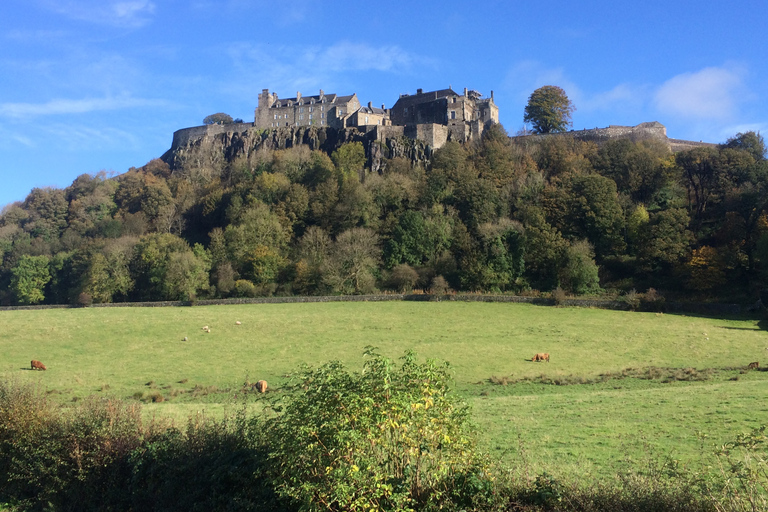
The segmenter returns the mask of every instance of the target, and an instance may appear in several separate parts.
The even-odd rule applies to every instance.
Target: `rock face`
[[[353,128],[286,127],[267,130],[256,129],[251,123],[234,123],[226,125],[211,125],[184,129],[175,132],[172,147],[162,158],[173,170],[182,167],[190,158],[199,160],[203,155],[206,160],[230,163],[241,157],[248,158],[262,150],[282,150],[303,145],[307,146],[310,150],[322,150],[329,155],[343,144],[350,142],[361,142],[365,150],[369,168],[374,172],[382,172],[386,158],[402,157],[414,163],[427,161],[436,147],[424,141],[411,139],[402,134],[398,127],[372,127],[368,130]]]

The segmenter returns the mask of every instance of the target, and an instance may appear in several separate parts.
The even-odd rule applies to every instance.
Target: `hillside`
[[[535,293],[559,289],[576,294],[650,292],[670,297],[753,302],[768,284],[768,166],[763,138],[755,133],[738,134],[721,146],[705,145],[674,153],[664,140],[621,137],[596,142],[585,137],[509,137],[500,125],[485,131],[481,142],[462,144],[449,141],[438,149],[406,137],[377,138],[367,132],[307,129],[231,132],[179,139],[165,156],[117,177],[81,175],[66,189],[33,189],[24,201],[7,206],[0,215],[0,300],[1,304],[77,303],[210,298],[266,295],[349,294],[418,289]]]

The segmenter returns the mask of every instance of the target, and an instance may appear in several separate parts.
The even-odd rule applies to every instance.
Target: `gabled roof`
[[[399,106],[404,107],[434,101],[437,99],[453,96],[461,96],[450,88],[441,90],[425,92],[413,95],[404,95],[399,98],[395,104],[395,106]]]
[[[386,115],[386,111],[383,109],[375,107],[362,106],[358,111],[367,114]]]
[[[350,96],[344,96],[340,97],[335,94],[324,94],[323,97],[325,103],[346,102],[354,96],[354,94]],[[293,106],[298,103],[298,99],[296,96],[291,98],[280,98],[273,104],[271,108],[278,108],[287,106],[287,102],[291,102]],[[316,103],[321,103],[321,98],[319,95],[307,96],[302,95],[301,98],[305,104],[311,104],[313,98]]]

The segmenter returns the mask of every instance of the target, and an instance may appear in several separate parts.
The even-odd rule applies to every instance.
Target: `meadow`
[[[718,445],[768,420],[768,372],[743,370],[749,362],[766,360],[768,343],[765,321],[500,303],[445,302],[382,302],[236,305],[175,308],[100,308],[0,311],[0,377],[38,383],[61,403],[72,403],[92,394],[143,401],[145,414],[172,418],[180,422],[197,413],[218,416],[254,397],[243,393],[243,384],[267,379],[271,392],[277,392],[301,364],[317,365],[339,359],[352,368],[361,368],[365,347],[374,346],[385,356],[396,359],[412,348],[421,359],[431,358],[450,362],[458,391],[471,405],[483,448],[509,462],[520,472],[607,476],[629,465],[668,458],[695,465]],[[43,360],[48,371],[30,371],[29,360]],[[550,363],[530,361],[536,352],[551,353]]]

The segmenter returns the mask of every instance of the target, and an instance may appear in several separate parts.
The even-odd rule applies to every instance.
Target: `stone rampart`
[[[613,140],[626,139],[636,142],[644,140],[657,140],[664,143],[674,152],[682,151],[696,147],[708,146],[712,147],[718,145],[709,143],[689,141],[677,139],[671,139],[667,137],[666,127],[659,122],[648,122],[633,126],[623,126],[613,125],[603,128],[585,129],[545,135],[528,135],[513,137],[513,139],[525,140],[529,138],[538,138],[554,136],[569,137],[598,144]]]
[[[253,128],[254,123],[231,123],[229,124],[216,124],[191,127],[178,130],[174,132],[171,150],[172,151],[180,147],[185,146],[193,142],[204,138],[226,133],[241,133]]]

